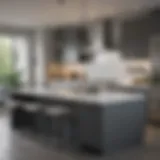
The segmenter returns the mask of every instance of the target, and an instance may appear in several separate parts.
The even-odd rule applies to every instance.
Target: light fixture
[[[66,0],[57,0],[57,3],[60,5],[64,5],[66,2]]]

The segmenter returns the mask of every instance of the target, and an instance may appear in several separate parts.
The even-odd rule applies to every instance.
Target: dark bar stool
[[[22,101],[12,100],[13,99],[8,99],[6,104],[9,109],[11,112],[11,125],[13,129],[19,129],[23,128],[24,120],[23,122],[24,117],[24,113],[22,107],[24,104]]]
[[[23,108],[24,116],[23,121],[24,127],[22,127],[32,132],[37,132],[37,125],[36,121],[37,122],[36,120],[38,115],[41,108],[41,105],[37,103],[28,103],[24,105]]]
[[[56,144],[60,145],[61,143],[69,145],[70,137],[70,109],[69,111],[68,107],[62,106],[50,106],[46,108],[45,107],[43,114],[43,119],[41,116],[41,125],[39,125],[41,128],[41,132],[44,136],[48,137],[50,142],[52,143],[56,140],[57,143]]]

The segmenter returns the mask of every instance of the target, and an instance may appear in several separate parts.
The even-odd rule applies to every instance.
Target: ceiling
[[[25,27],[40,27],[57,25],[58,24],[75,23],[92,20],[103,17],[106,17],[122,13],[126,13],[127,14],[132,11],[137,12],[145,8],[160,5],[160,0],[104,0],[58,0],[61,2],[57,4],[57,0],[0,0],[0,25],[12,26]]]

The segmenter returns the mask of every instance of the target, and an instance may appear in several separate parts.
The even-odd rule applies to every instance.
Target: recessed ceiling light
[[[66,2],[66,0],[57,0],[57,3],[60,5],[64,5]]]

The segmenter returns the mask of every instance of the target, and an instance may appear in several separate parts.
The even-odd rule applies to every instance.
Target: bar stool
[[[37,122],[36,120],[40,109],[41,109],[41,105],[37,103],[29,103],[25,104],[23,108],[24,114],[23,123],[24,121],[24,128],[28,130],[33,132],[37,132],[37,125],[36,121]]]
[[[41,127],[42,127],[41,129],[43,133],[46,137],[49,137],[49,140],[52,144],[55,139],[57,143],[59,146],[61,141],[62,142],[65,144],[69,144],[70,138],[70,109],[69,111],[68,107],[62,106],[48,106],[44,111],[44,115],[43,120],[41,119],[43,121]]]
[[[7,106],[6,106],[11,112],[11,125],[13,129],[19,129],[23,127],[23,121],[24,113],[22,109],[23,104],[24,105],[22,101],[15,100],[9,99],[8,99],[6,103]]]

